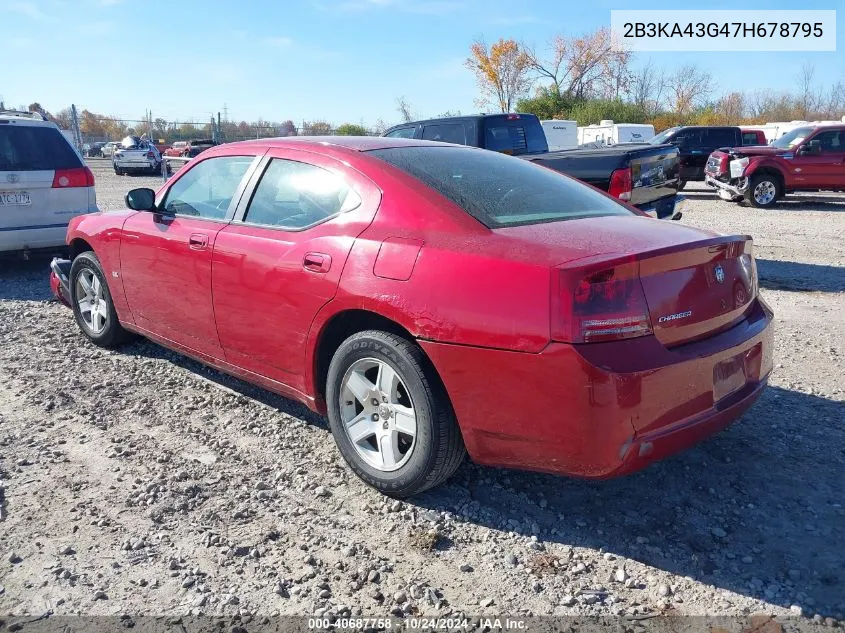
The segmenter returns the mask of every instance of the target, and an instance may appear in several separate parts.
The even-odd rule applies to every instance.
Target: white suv
[[[77,151],[54,123],[44,120],[40,114],[0,110],[0,252],[21,251],[60,247],[64,245],[68,221],[74,216],[97,211],[93,174]]]

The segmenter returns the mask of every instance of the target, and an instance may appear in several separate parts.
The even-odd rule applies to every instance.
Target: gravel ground
[[[113,352],[84,342],[69,311],[50,299],[44,259],[0,265],[0,613],[15,614],[237,614],[640,614],[659,613],[741,615],[756,612],[845,620],[845,510],[841,491],[845,482],[845,371],[845,195],[796,196],[775,211],[763,212],[723,202],[693,185],[682,223],[754,235],[764,297],[776,311],[776,367],[769,389],[737,425],[692,450],[621,480],[590,482],[465,465],[447,485],[407,503],[389,500],[361,484],[345,467],[322,420],[300,406],[206,368],[143,340]],[[92,161],[101,208],[118,208],[128,188],[160,185],[160,178],[113,176],[107,161]]]

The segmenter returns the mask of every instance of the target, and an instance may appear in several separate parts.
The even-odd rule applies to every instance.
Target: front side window
[[[300,230],[322,222],[338,214],[354,209],[360,205],[361,199],[343,177],[325,169],[304,163],[282,159],[273,159],[262,176],[246,212],[244,222],[292,230]]]
[[[845,134],[838,130],[828,130],[816,134],[811,140],[811,142],[818,141],[821,153],[832,153],[836,154],[845,152],[843,145],[843,139],[845,139]]]
[[[460,123],[454,123],[450,124],[446,124],[426,125],[423,129],[422,139],[429,140],[465,145],[467,142],[464,125]]]
[[[255,158],[251,156],[228,156],[208,159],[197,164],[175,182],[166,195],[164,206],[165,211],[171,214],[190,216],[219,220],[225,219],[231,202],[244,177]]]
[[[633,215],[627,208],[584,184],[551,170],[522,159],[508,156],[501,153],[469,148],[428,146],[373,150],[368,153],[405,172],[446,197],[489,228],[496,228],[608,215]]]

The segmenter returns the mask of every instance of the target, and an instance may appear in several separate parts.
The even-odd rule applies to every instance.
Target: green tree
[[[534,114],[542,120],[557,118],[567,118],[570,110],[573,104],[573,100],[563,96],[556,90],[552,87],[542,87],[537,90],[534,97],[530,98],[522,99],[517,102],[517,112]]]
[[[570,109],[568,118],[577,121],[580,126],[598,123],[602,120],[608,119],[619,122],[632,123],[646,123],[649,117],[643,108],[636,104],[619,100],[590,99],[578,102]]]
[[[346,136],[364,136],[368,135],[368,131],[362,125],[349,123],[345,123],[336,128],[335,134]]]

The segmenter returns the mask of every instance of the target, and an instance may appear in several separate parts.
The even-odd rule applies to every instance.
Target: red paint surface
[[[298,233],[238,222],[249,191],[231,221],[213,222],[195,218],[164,218],[148,212],[85,215],[71,221],[69,240],[84,239],[102,259],[123,325],[208,364],[324,411],[316,354],[327,326],[351,310],[367,310],[400,325],[418,340],[446,387],[472,458],[480,462],[602,478],[627,472],[687,446],[731,423],[759,394],[772,368],[772,314],[757,296],[756,271],[749,267],[750,237],[728,237],[636,215],[583,219],[491,231],[429,188],[359,150],[426,142],[380,138],[343,140],[343,147],[311,139],[284,139],[223,145],[203,152],[203,159],[230,154],[293,158],[344,174],[362,198],[360,207]],[[619,263],[641,284],[654,334],[618,341],[576,344],[552,341],[573,299],[568,293],[581,279]],[[307,263],[316,254],[331,259],[325,270]],[[208,236],[203,248],[191,248],[191,235]],[[660,317],[686,311],[690,317],[662,322]]]

